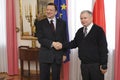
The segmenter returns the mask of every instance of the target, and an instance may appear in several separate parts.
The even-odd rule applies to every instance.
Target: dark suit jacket
[[[99,63],[101,65],[107,65],[107,61],[108,55],[107,56],[108,51],[107,47],[107,43],[106,39],[105,34],[102,28],[95,24],[94,24],[91,29],[89,33],[88,33],[86,37],[85,36],[84,38],[83,27],[78,30],[73,41],[70,42],[65,44],[64,47],[65,48],[72,48],[70,49],[78,47],[79,51],[79,57],[81,60],[81,62],[86,64],[91,63]]]
[[[51,27],[47,18],[46,19],[39,21],[38,25],[36,27],[36,35],[40,44],[41,44],[40,52],[39,53],[40,59],[40,63],[52,63],[55,59],[55,63],[56,61],[59,65],[62,61],[62,57],[64,53],[65,55],[66,51],[67,50],[60,50],[58,51],[56,50],[52,47],[51,46],[53,41],[57,41],[63,43],[67,41],[66,34],[66,24],[63,20],[59,19],[56,19],[56,29],[55,33],[53,32]]]

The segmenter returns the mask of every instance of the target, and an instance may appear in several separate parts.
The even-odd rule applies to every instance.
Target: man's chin
[[[53,19],[53,17],[51,16],[47,16],[47,18]]]

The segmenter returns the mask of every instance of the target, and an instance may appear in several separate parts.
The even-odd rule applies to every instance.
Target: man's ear
[[[57,15],[57,11],[56,10],[55,15]]]

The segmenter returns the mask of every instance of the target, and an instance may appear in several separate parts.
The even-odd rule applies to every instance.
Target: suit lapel
[[[52,28],[47,18],[46,18],[45,22],[46,26],[43,27],[47,27],[49,28],[45,28],[51,30],[51,32],[53,32]]]
[[[50,26],[48,19],[46,17],[45,22],[47,26]]]
[[[60,24],[59,20],[57,18],[56,20],[56,32],[59,32]]]

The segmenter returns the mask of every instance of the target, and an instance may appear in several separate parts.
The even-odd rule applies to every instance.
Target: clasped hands
[[[62,43],[58,42],[53,42],[52,45],[56,50],[58,50],[62,49]]]
[[[58,50],[62,49],[62,43],[58,42],[53,42],[52,45],[56,50]],[[63,63],[67,58],[67,57],[63,55]]]

